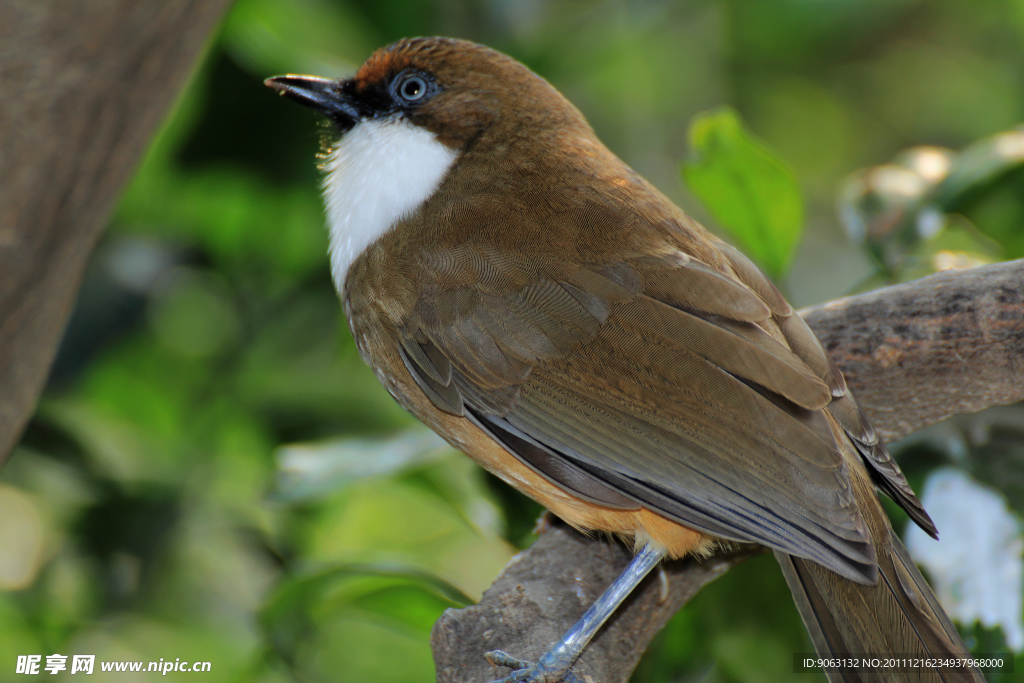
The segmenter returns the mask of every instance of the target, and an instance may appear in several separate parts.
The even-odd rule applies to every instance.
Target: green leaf
[[[274,650],[287,661],[293,661],[298,649],[317,631],[317,625],[332,614],[353,607],[385,617],[427,634],[434,622],[447,607],[464,607],[475,602],[455,586],[434,574],[412,566],[394,563],[342,563],[333,566],[287,578],[276,588],[259,613],[259,622]]]
[[[957,203],[963,201],[964,197],[992,183],[992,181],[1024,165],[1024,125],[978,141],[963,149],[954,159],[949,173],[935,188],[933,201],[945,210],[954,210]]]
[[[739,247],[759,264],[772,278],[779,278],[788,268],[802,228],[803,206],[797,182],[788,168],[745,130],[737,114],[728,108],[704,113],[695,117],[690,127],[691,158],[683,166],[682,175],[689,189],[702,202],[722,228],[735,239]]]

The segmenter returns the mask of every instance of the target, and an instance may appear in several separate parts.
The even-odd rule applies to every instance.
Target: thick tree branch
[[[876,430],[885,441],[895,440],[952,415],[977,412],[986,408],[1024,400],[1024,259],[967,270],[949,270],[917,281],[835,301],[800,312],[839,365]]]
[[[5,85],[0,107],[3,152],[0,156],[0,441],[0,463],[7,455],[32,411],[44,383],[75,298],[85,263],[113,208],[119,192],[134,169],[152,133],[183,84],[229,0],[91,0],[82,3],[63,0],[7,0],[0,4],[0,82]]]
[[[1024,400],[1024,259],[965,271],[947,271],[918,281],[836,301],[801,312],[842,369],[874,426],[889,441],[951,415]],[[433,628],[432,643],[439,683],[482,683],[508,672],[489,667],[481,653],[499,648],[531,660],[543,653],[583,612],[625,566],[631,556],[626,548],[605,540],[587,538],[557,523],[508,565],[477,606],[447,611]],[[655,576],[649,577],[598,635],[582,657],[577,670],[596,683],[625,682],[656,633],[702,587],[742,561],[764,550],[751,546],[720,553],[702,562],[687,560],[665,565],[666,586]]]

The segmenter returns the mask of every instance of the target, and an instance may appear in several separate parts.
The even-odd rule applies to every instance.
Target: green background
[[[959,150],[1024,121],[1024,0],[695,0],[688,2],[238,0],[125,193],[93,261],[44,398],[0,481],[0,681],[12,677],[17,654],[96,654],[99,660],[211,660],[211,673],[167,675],[215,681],[432,681],[428,631],[443,609],[477,599],[516,550],[527,545],[539,508],[431,438],[394,403],[357,356],[331,285],[315,157],[324,130],[312,114],[262,87],[263,78],[284,72],[348,77],[374,49],[406,35],[444,34],[484,42],[525,62],[577,103],[607,145],[693,215],[753,256],[798,307],[935,270],[941,255],[970,264],[1024,256],[1024,175],[1015,161],[976,154],[969,182],[914,194],[910,218],[929,202],[941,209],[944,229],[927,241],[911,227],[852,241],[837,217],[837,197],[857,193],[857,169],[887,165],[909,147],[928,144]],[[812,650],[775,563],[767,556],[746,563],[704,590],[662,633],[632,679],[638,681],[793,681],[792,653]],[[913,484],[952,456],[935,444],[913,446],[907,462]],[[1006,463],[1024,459],[1021,420],[998,428]],[[969,642],[983,651],[1001,648],[1001,633],[967,625]],[[1014,510],[1024,510],[1014,476],[975,474],[1007,488]],[[887,206],[885,192],[848,205],[870,212]],[[110,674],[119,681],[148,680],[154,675]]]

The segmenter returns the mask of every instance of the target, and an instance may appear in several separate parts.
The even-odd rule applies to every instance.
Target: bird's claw
[[[484,658],[493,666],[502,666],[514,670],[507,676],[489,683],[581,683],[580,679],[569,671],[560,676],[544,670],[535,663],[517,658],[501,650],[495,650],[484,653]]]
[[[514,670],[519,670],[530,666],[531,662],[519,659],[501,650],[494,650],[484,653],[484,658],[493,666],[502,666],[510,668]]]
[[[501,650],[495,650],[484,653],[484,657],[488,663],[495,667],[500,666],[509,668],[514,671],[507,677],[490,682],[492,683],[523,683],[532,672],[530,669],[535,665],[531,662],[517,658]]]

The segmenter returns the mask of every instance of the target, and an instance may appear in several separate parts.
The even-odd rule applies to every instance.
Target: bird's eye
[[[424,78],[415,75],[406,77],[399,82],[397,89],[398,93],[402,99],[408,102],[415,102],[421,100],[427,93],[428,88],[427,83]]]

